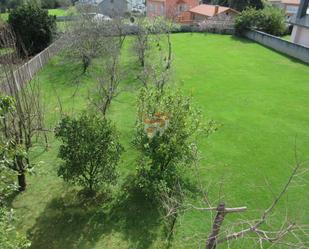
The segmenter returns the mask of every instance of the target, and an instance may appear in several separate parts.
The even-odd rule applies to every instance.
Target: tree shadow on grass
[[[105,214],[99,210],[96,206],[92,204],[88,205],[88,202],[79,197],[72,197],[78,194],[74,191],[70,193],[58,198],[53,199],[45,208],[40,217],[38,217],[36,223],[28,232],[28,236],[32,242],[31,249],[73,249],[78,248],[83,249],[88,247],[91,248],[91,245],[96,242],[99,237],[102,233],[106,232],[108,227],[105,222],[106,218]]]
[[[28,236],[32,242],[31,249],[87,249],[93,248],[102,235],[108,235],[115,231],[119,232],[127,243],[129,248],[146,249],[150,247],[157,235],[156,231],[159,226],[159,216],[158,209],[145,199],[143,195],[132,189],[127,192],[123,192],[114,200],[110,202],[106,202],[106,200],[99,200],[91,203],[77,195],[76,192],[70,193],[58,198],[53,199],[48,205],[37,220],[35,225],[28,231]]]
[[[129,185],[125,183],[124,191],[117,197],[109,215],[110,223],[113,224],[113,229],[116,229],[123,234],[125,240],[129,241],[130,247],[128,248],[145,249],[150,247],[157,237],[159,233],[158,231],[160,226],[161,220],[158,206],[157,206],[143,195],[140,191],[141,190],[133,185]]]

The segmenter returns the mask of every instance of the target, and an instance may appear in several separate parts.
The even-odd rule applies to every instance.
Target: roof
[[[282,0],[282,2],[281,0],[282,4],[291,5],[300,5],[300,0]]]
[[[201,15],[206,16],[212,17],[218,14],[220,14],[227,11],[231,11],[236,13],[240,13],[232,8],[215,5],[213,5],[201,4],[189,10],[190,12]],[[216,7],[217,9],[218,7],[217,11],[218,10],[216,14]]]

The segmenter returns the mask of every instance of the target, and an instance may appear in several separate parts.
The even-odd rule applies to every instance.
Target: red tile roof
[[[212,17],[218,14],[225,12],[229,10],[234,12],[237,13],[238,13],[237,11],[231,8],[220,6],[213,5],[201,4],[189,10],[190,12],[201,15],[206,16]],[[218,10],[216,14],[216,7],[218,8],[217,11]]]

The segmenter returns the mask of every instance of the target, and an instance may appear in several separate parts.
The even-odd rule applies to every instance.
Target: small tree
[[[23,236],[17,233],[15,227],[12,226],[13,216],[13,211],[11,208],[10,212],[7,207],[7,202],[8,198],[13,192],[17,190],[17,187],[14,182],[13,178],[15,177],[16,173],[13,169],[15,164],[15,159],[18,152],[16,151],[15,146],[12,146],[12,142],[4,134],[0,134],[0,179],[1,177],[0,186],[0,249],[25,249],[29,247],[31,243]],[[3,126],[2,122],[4,117],[13,107],[14,103],[12,97],[2,96],[0,98],[0,126]]]
[[[144,67],[147,54],[148,51],[151,47],[149,43],[150,41],[149,36],[151,35],[150,24],[148,23],[146,18],[136,18],[137,31],[136,32],[134,38],[133,46],[133,50],[136,54],[138,59],[138,61],[141,67]]]
[[[56,129],[56,137],[62,141],[58,156],[64,161],[58,169],[58,175],[62,177],[66,181],[75,183],[85,187],[91,191],[95,190],[100,186],[106,187],[110,184],[114,184],[117,176],[116,167],[119,161],[121,153],[123,149],[119,142],[119,138],[114,126],[106,119],[93,114],[83,114],[81,117],[77,118],[66,117],[62,119],[59,125]]]
[[[41,51],[47,47],[52,41],[54,33],[56,29],[56,16],[48,16],[48,11],[40,8],[37,4],[33,3],[29,3],[20,6],[12,11],[9,16],[8,22],[11,26],[17,37],[16,41],[16,45],[21,55],[22,56],[26,56],[25,52],[29,55],[33,55]]]
[[[249,29],[255,29],[274,35],[283,35],[286,30],[285,20],[285,16],[283,11],[277,8],[272,7],[268,7],[262,10],[258,10],[251,8],[247,9],[237,16],[235,22],[235,26],[237,34],[241,34]]]
[[[115,19],[108,22],[101,26],[101,32],[99,32],[105,36],[101,38],[100,44],[101,43],[103,50],[103,57],[102,70],[99,70],[98,81],[93,94],[90,96],[90,103],[104,116],[105,116],[111,104],[113,99],[118,95],[120,90],[119,87],[122,78],[123,72],[120,61],[121,61],[121,51],[126,37],[126,33],[124,22],[120,19]]]
[[[264,7],[263,0],[229,0],[229,6],[239,11],[243,11],[244,10],[247,8],[253,8],[258,10],[259,9],[263,9]]]
[[[137,54],[140,62],[143,62],[142,72],[140,73],[139,78],[142,82],[145,87],[149,85],[154,85],[162,91],[167,83],[171,72],[172,60],[172,52],[171,31],[177,26],[170,21],[166,20],[162,18],[155,18],[149,23],[145,23],[144,32],[148,32],[148,34],[138,34],[136,39],[140,39],[139,44],[136,48]]]
[[[146,194],[150,194],[159,198],[162,188],[168,192],[171,190],[179,175],[179,169],[190,167],[197,159],[197,149],[195,141],[195,136],[198,132],[200,127],[200,115],[198,111],[193,108],[189,97],[184,97],[177,91],[174,93],[168,89],[163,94],[158,88],[142,88],[138,98],[138,112],[136,137],[134,143],[140,154],[138,162],[138,172],[139,184],[146,192]]]

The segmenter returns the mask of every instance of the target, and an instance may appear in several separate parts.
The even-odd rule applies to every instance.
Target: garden
[[[248,212],[241,214],[234,214],[228,217],[225,225],[227,229],[229,223],[240,218],[253,218],[271,203],[274,193],[278,192],[289,176],[295,159],[295,145],[302,160],[307,159],[309,138],[307,133],[309,118],[306,114],[309,86],[305,83],[309,81],[308,66],[272,51],[249,41],[229,36],[206,34],[176,34],[171,36],[173,47],[173,67],[170,85],[174,88],[180,88],[185,95],[192,96],[194,106],[200,109],[205,123],[211,119],[216,121],[219,129],[208,137],[201,134],[197,141],[201,153],[197,171],[191,169],[185,174],[196,187],[201,187],[208,192],[212,201],[224,200],[228,206],[248,206]],[[101,200],[96,204],[84,202],[78,199],[77,190],[57,176],[59,141],[51,135],[47,152],[38,143],[32,148],[31,157],[36,163],[35,173],[29,177],[27,191],[17,196],[12,204],[16,211],[18,230],[31,238],[33,248],[159,248],[165,240],[161,233],[162,227],[160,216],[155,209],[138,195],[128,198],[122,194],[119,186],[123,185],[129,175],[135,172],[137,153],[132,146],[137,108],[137,97],[140,84],[132,72],[136,71],[135,58],[131,51],[128,39],[122,52],[123,64],[128,76],[121,83],[121,87],[126,90],[118,95],[111,105],[108,115],[115,123],[124,149],[118,169],[119,173],[118,187],[114,189],[119,200],[115,201],[115,206],[106,205]],[[96,59],[89,71],[76,83],[74,77],[79,65],[69,64],[61,55],[54,58],[37,77],[41,83],[48,127],[52,130],[57,124],[60,117],[60,111],[57,96],[61,99],[63,112],[76,115],[86,108],[89,91],[95,80],[92,75],[100,68],[100,59]],[[193,210],[180,216],[177,221],[175,233],[171,248],[197,248],[204,245],[211,226],[212,213]],[[290,189],[288,194],[275,213],[275,217],[285,214],[287,207],[292,217],[308,222],[308,212],[305,207],[307,200],[302,199],[306,194],[306,188],[296,187]],[[186,200],[197,206],[205,205],[202,192],[198,191],[193,195]],[[236,248],[248,248],[248,244],[242,242]]]
[[[308,248],[308,230],[309,214],[307,208],[309,136],[308,95],[309,69],[308,65],[238,36],[203,33],[172,33],[178,26],[161,18],[152,19],[132,17],[128,19],[97,20],[87,15],[81,15],[72,22],[62,37],[58,53],[33,77],[31,67],[16,74],[16,59],[27,60],[28,56],[35,56],[52,42],[56,20],[36,5],[26,6],[11,13],[10,26],[4,26],[0,34],[3,62],[0,68],[2,74],[7,80],[0,99],[1,134],[0,147],[1,156],[0,211],[0,249],[30,249],[167,248]],[[31,18],[40,17],[42,29],[31,29],[23,20],[25,13]],[[257,14],[249,9],[240,20],[241,31],[244,23],[251,23],[251,16]],[[22,43],[15,37],[14,32],[23,37]],[[268,18],[267,11],[260,16]]]

